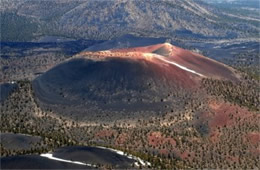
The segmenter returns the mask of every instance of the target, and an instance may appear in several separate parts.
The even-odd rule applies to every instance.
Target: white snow
[[[205,76],[199,73],[198,73],[195,71],[183,66],[172,61],[167,60],[160,56],[156,55],[153,56],[156,57],[156,58],[165,62],[169,64],[175,65],[176,66],[184,70],[192,73],[198,75],[202,77],[206,77]]]
[[[47,154],[42,154],[39,156],[45,157],[49,159],[56,160],[57,161],[71,163],[80,165],[84,165],[94,167],[98,167],[96,165],[84,163],[83,162],[75,161],[67,160],[55,157],[54,157],[52,153],[45,153]]]
[[[136,161],[134,164],[137,166],[143,165],[141,166],[147,166],[145,165],[151,166],[151,163],[143,160],[138,157],[125,153],[122,151],[110,148],[103,147],[99,146],[95,147],[98,148],[107,150],[109,150],[123,156],[125,156],[130,159],[132,159]],[[47,153],[39,155],[42,157],[46,157],[46,158],[58,161],[70,163],[81,165],[84,165],[94,167],[95,167],[96,169],[97,165],[84,163],[84,162],[75,161],[67,160],[55,157],[54,157],[52,153]]]
[[[130,154],[125,153],[122,151],[114,149],[104,147],[98,146],[96,147],[98,148],[105,149],[115,152],[120,155],[128,157],[129,159],[133,159],[137,162],[133,163],[137,166],[141,166],[140,165],[144,166],[149,165],[147,166],[151,166],[151,163],[143,160],[138,157],[134,156]]]

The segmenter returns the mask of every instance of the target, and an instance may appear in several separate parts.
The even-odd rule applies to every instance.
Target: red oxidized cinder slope
[[[184,83],[183,85],[191,83],[190,85],[198,84],[198,81],[202,78],[210,78],[228,80],[234,81],[238,80],[238,77],[233,69],[223,64],[196,53],[174,46],[168,43],[163,43],[165,44],[160,44],[142,47],[131,48],[117,49],[95,52],[82,52],[77,56],[83,56],[90,59],[95,60],[102,60],[110,58],[122,58],[134,60],[143,60],[147,61],[152,65],[165,74],[167,73],[166,77],[170,80],[173,79],[180,81]]]
[[[196,53],[177,47],[172,45],[168,43],[163,43],[165,44],[161,44],[144,47],[130,48],[126,49],[112,50],[114,52],[137,52],[146,53],[157,54],[157,56],[156,57],[169,64],[175,65],[178,67],[191,73],[193,73],[202,77],[215,78],[220,79],[233,80],[237,80],[237,76],[234,72],[234,69],[231,68],[226,65],[223,64],[211,59]]]

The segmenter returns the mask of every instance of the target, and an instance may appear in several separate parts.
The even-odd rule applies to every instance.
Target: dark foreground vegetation
[[[152,163],[152,167],[164,169],[167,168],[228,168],[235,169],[239,168],[248,169],[259,167],[258,157],[260,152],[256,149],[259,142],[259,115],[252,111],[248,111],[246,106],[250,104],[249,102],[243,103],[239,106],[231,100],[226,102],[220,98],[210,97],[203,101],[200,93],[194,92],[195,97],[186,99],[185,109],[181,111],[172,109],[168,106],[170,110],[159,116],[154,116],[147,119],[125,120],[102,123],[95,122],[91,123],[86,123],[68,118],[52,111],[42,110],[34,100],[34,94],[30,81],[19,81],[17,90],[12,93],[5,101],[1,103],[1,133],[9,132],[14,133],[28,134],[34,136],[40,136],[41,140],[37,143],[33,144],[30,149],[15,150],[9,149],[1,145],[1,156],[23,155],[26,154],[45,153],[59,147],[63,146],[80,145],[91,146],[100,145],[118,149],[137,156]],[[228,90],[229,86],[224,83],[214,84],[216,89],[225,86]],[[245,99],[252,99],[251,93],[245,93]],[[213,81],[211,80],[204,80],[204,83]]]
[[[225,100],[240,105],[238,106],[243,106],[249,108],[250,110],[259,111],[259,103],[260,105],[259,97],[258,93],[259,94],[260,90],[258,82],[253,80],[246,80],[242,82],[238,82],[236,83],[228,81],[217,80],[209,79],[204,79],[202,82],[204,87],[206,87],[207,91],[212,95],[219,96],[223,97]]]

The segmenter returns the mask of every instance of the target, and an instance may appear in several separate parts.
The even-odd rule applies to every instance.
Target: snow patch
[[[75,164],[88,166],[96,168],[97,166],[92,164],[82,163],[84,162],[75,161],[67,160],[55,157],[54,157],[52,153],[45,153],[47,154],[43,154],[39,155],[42,157],[46,157],[46,158],[62,162],[71,163]]]
[[[99,146],[97,146],[97,148],[104,149],[106,149],[114,152],[120,155],[125,156],[130,159],[134,159],[136,162],[134,164],[139,167],[139,166],[143,165],[141,166],[151,166],[151,163],[147,161],[145,161],[141,159],[138,157],[134,156],[130,154],[125,153],[122,151],[110,148],[103,147]]]
[[[127,158],[135,160],[135,163],[134,164],[139,167],[142,166],[151,166],[151,163],[147,161],[145,161],[141,159],[138,157],[134,156],[130,154],[125,153],[122,151],[110,148],[102,147],[103,146],[98,146],[95,148],[106,149],[104,150],[109,150],[123,156],[126,156]],[[52,153],[46,153],[44,154],[40,154],[41,157],[46,157],[46,158],[62,162],[70,163],[75,164],[89,166],[95,168],[99,167],[98,166],[94,164],[88,164],[83,162],[67,160],[55,157],[54,157]]]
[[[167,63],[170,64],[174,65],[184,70],[192,73],[202,77],[206,77],[205,76],[195,71],[183,66],[172,61],[169,61],[160,56],[156,55],[154,55],[154,57]]]

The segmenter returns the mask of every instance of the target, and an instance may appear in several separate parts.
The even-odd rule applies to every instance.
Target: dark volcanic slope
[[[1,169],[92,169],[96,166],[100,165],[105,166],[110,166],[119,169],[127,169],[132,168],[132,166],[136,161],[127,157],[128,156],[121,155],[115,152],[108,149],[94,147],[78,146],[73,146],[69,147],[65,147],[59,148],[52,153],[53,159],[46,158],[38,155],[25,155],[21,156],[1,157]],[[79,164],[74,164],[78,162],[79,163],[83,163],[83,165]],[[69,162],[65,161],[72,161],[75,163]]]
[[[1,169],[92,169],[92,167],[89,167],[84,165],[80,165],[63,162],[52,160],[35,155],[24,155],[22,156],[17,156],[7,157],[1,158]]]
[[[199,87],[201,79],[207,77],[212,78],[236,80],[236,76],[233,70],[222,64],[207,58],[173,46],[167,43],[161,44],[137,48],[132,48],[116,50],[95,52],[83,52],[75,57],[80,58],[70,60],[48,71],[34,80],[33,85],[38,102],[45,108],[57,111],[68,116],[71,115],[77,118],[91,120],[105,115],[110,119],[128,116],[137,118],[147,111],[150,115],[162,113],[167,109],[165,105],[172,104],[176,101],[181,109],[184,100],[180,101],[179,97],[173,94],[180,93],[184,95]]]
[[[9,95],[17,86],[16,84],[6,83],[2,83],[4,84],[0,84],[0,102],[3,102]]]
[[[165,101],[160,100],[164,98],[173,90],[177,90],[181,86],[188,88],[196,84],[195,80],[191,79],[190,75],[186,72],[175,67],[165,68],[160,65],[155,64],[145,60],[134,60],[118,58],[105,59],[107,60],[96,61],[85,59],[77,59],[71,60],[52,69],[46,73],[34,80],[33,85],[37,98],[47,107],[58,110],[64,114],[78,116],[83,114],[86,118],[91,119],[90,115],[95,116],[92,114],[102,115],[103,110],[108,113],[111,111],[121,111],[125,110],[125,114],[132,112],[151,111],[159,112],[160,110],[164,110]],[[172,69],[175,70],[171,72],[167,69]],[[116,113],[112,113],[116,117]]]
[[[2,133],[0,134],[1,140],[1,144],[2,144],[4,148],[12,150],[24,150],[32,148],[32,146],[36,144],[41,141],[41,137],[36,136],[32,136],[21,134],[6,133]]]
[[[92,147],[80,146],[75,146],[71,147],[65,147],[57,149],[54,153],[53,156],[62,159],[75,161],[84,162],[88,164],[92,164],[97,165],[97,164],[106,165],[112,165],[113,167],[125,169],[126,168],[130,168],[133,163],[134,165],[135,160],[128,158],[125,156],[120,155],[116,153],[106,149]]]

